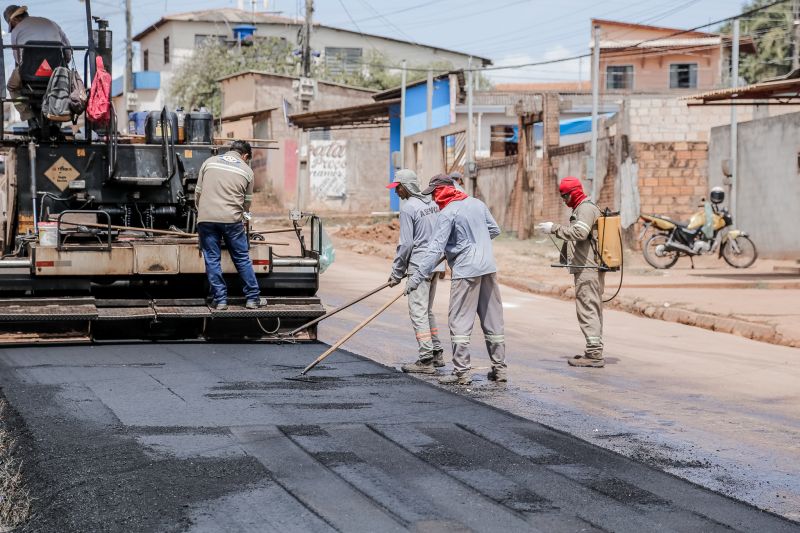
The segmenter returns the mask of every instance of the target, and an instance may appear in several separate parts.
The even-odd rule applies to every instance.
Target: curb
[[[660,306],[642,299],[619,296],[603,307],[622,311],[639,316],[687,325],[717,332],[727,333],[761,342],[789,347],[800,348],[800,338],[786,337],[774,326],[746,321],[735,318],[691,311],[683,309]],[[498,273],[498,281],[502,284],[524,292],[567,300],[574,300],[574,288],[570,285],[553,285],[536,281],[524,280]],[[384,252],[381,247],[367,242],[348,239],[340,239],[339,244],[356,253],[391,258],[393,254]]]
[[[682,309],[659,306],[650,302],[637,298],[618,297],[604,307],[623,311],[640,316],[697,327],[713,331],[727,333],[766,343],[791,347],[800,347],[800,339],[784,337],[774,326],[746,321],[735,318],[703,313]],[[564,300],[574,300],[574,290],[572,286],[560,285],[551,285],[533,281],[523,281],[508,276],[498,275],[498,281],[503,284],[522,291],[541,295],[554,297]]]

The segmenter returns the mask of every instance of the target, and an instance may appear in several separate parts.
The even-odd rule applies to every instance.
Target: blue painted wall
[[[427,123],[427,83],[423,83],[406,89],[405,132],[406,137],[425,131]],[[450,124],[450,83],[449,78],[434,80],[433,86],[432,111],[432,128],[442,127]],[[396,104],[390,108],[390,156],[389,167],[390,183],[394,178],[394,170],[391,160],[391,153],[399,151],[400,147],[400,105]],[[390,192],[390,210],[399,211],[399,199],[393,189]]]

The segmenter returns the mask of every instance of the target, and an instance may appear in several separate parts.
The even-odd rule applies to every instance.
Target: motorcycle
[[[657,230],[646,242],[643,247],[643,254],[646,261],[656,269],[667,269],[673,267],[681,256],[689,256],[694,269],[693,257],[717,253],[731,266],[737,268],[748,268],[756,261],[758,253],[755,245],[745,232],[732,227],[733,221],[727,209],[718,207],[724,199],[724,192],[720,186],[711,189],[710,202],[704,200],[703,209],[693,214],[688,223],[684,224],[662,216],[652,215],[640,215],[640,219],[645,223],[639,240],[643,239],[647,232],[651,227]]]

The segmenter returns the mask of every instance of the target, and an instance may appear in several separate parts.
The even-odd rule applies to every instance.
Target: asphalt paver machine
[[[312,214],[292,212],[289,230],[292,246],[275,247],[251,233],[251,255],[265,306],[248,310],[236,296],[240,286],[235,268],[225,253],[222,264],[231,295],[227,311],[210,309],[204,264],[195,233],[194,187],[202,162],[222,149],[211,137],[199,139],[174,134],[169,112],[163,108],[153,136],[146,136],[143,142],[127,142],[118,135],[113,110],[110,124],[101,128],[81,117],[82,128],[60,129],[41,116],[41,105],[48,79],[44,61],[51,70],[64,61],[65,49],[59,42],[35,42],[16,47],[23,50],[22,74],[23,96],[39,116],[40,128],[0,133],[0,145],[6,168],[0,176],[0,344],[138,339],[279,340],[282,332],[293,331],[292,340],[313,340],[316,336],[315,326],[295,332],[296,328],[325,313],[317,296],[323,235],[320,220]],[[83,80],[94,78],[95,56],[103,57],[107,69],[111,68],[111,35],[104,20],[92,19],[90,0],[85,0],[88,45],[70,47],[74,58],[83,51]],[[5,64],[1,65],[0,94],[4,104],[14,101],[6,93]],[[0,41],[4,51],[12,47]]]

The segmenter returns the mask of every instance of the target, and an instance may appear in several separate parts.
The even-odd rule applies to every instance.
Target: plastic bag
[[[320,244],[321,246],[319,258],[319,266],[320,274],[324,273],[335,261],[335,249],[329,235],[325,230],[324,227],[320,227],[321,232],[320,239]]]

